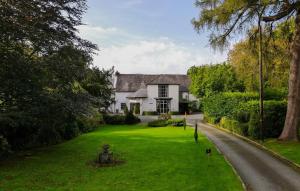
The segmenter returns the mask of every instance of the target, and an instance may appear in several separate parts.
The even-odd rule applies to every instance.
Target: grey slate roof
[[[153,85],[160,84],[179,85],[180,92],[181,91],[187,92],[189,86],[191,82],[188,76],[187,75],[163,74],[154,75],[140,74],[118,74],[117,76],[116,89],[117,92],[135,92],[139,90],[140,89],[145,89],[147,85],[151,84]]]
[[[147,98],[147,89],[143,88],[140,89],[133,93],[126,97],[131,98]]]

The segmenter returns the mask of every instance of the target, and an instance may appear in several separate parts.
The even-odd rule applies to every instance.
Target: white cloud
[[[148,74],[159,73],[163,73],[182,74],[186,73],[188,68],[194,65],[200,65],[210,63],[218,59],[224,59],[221,57],[208,57],[204,50],[203,53],[200,53],[195,50],[190,50],[189,48],[175,44],[175,43],[169,40],[157,40],[159,41],[151,40],[144,40],[136,43],[130,43],[125,45],[119,46],[114,46],[105,48],[95,57],[94,62],[96,66],[107,68],[114,66],[119,72],[124,73],[144,73]]]
[[[83,26],[78,27],[81,37],[89,40],[94,43],[98,44],[100,50],[94,58],[94,65],[105,68],[110,68],[113,66],[121,73],[143,73],[150,74],[159,73],[182,74],[186,73],[188,68],[194,65],[199,65],[213,63],[223,61],[225,60],[225,56],[221,54],[214,54],[210,49],[198,47],[196,44],[186,45],[177,43],[173,40],[167,37],[159,37],[155,39],[152,39],[133,34],[115,27],[110,27],[106,28],[104,27],[83,25]]]

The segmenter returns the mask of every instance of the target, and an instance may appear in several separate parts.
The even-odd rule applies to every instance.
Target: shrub
[[[209,116],[206,114],[204,114],[204,120],[203,118],[204,122],[206,122],[212,124],[217,124],[218,122],[217,123],[217,119],[218,118]]]
[[[145,111],[144,110],[143,115],[157,115],[159,114],[155,111]]]
[[[106,124],[115,124],[113,125],[120,124],[125,124],[125,116],[123,115],[109,115],[105,114],[104,116],[103,114],[103,118]]]
[[[141,120],[137,117],[133,115],[132,111],[127,112],[125,115],[106,115],[108,114],[103,115],[103,120],[104,118],[105,123],[110,124],[116,125],[129,124],[133,124],[141,122],[139,121]]]
[[[264,99],[267,100],[282,100],[287,99],[288,94],[288,90],[286,89],[275,89],[267,88],[266,90],[265,88],[264,95]]]
[[[135,124],[140,122],[140,119],[134,115],[133,114],[131,110],[130,112],[126,113],[125,118],[125,124]]]
[[[80,132],[77,124],[75,120],[74,122],[68,123],[64,125],[64,128],[63,137],[65,140],[69,140],[73,138],[78,136]]]
[[[80,132],[85,133],[90,132],[94,130],[100,125],[104,123],[103,118],[101,115],[97,115],[99,116],[87,117],[83,117],[77,118],[77,124],[80,131]]]
[[[184,126],[185,122],[186,121],[182,118],[177,118],[175,119],[171,119],[167,120],[168,125],[175,126]]]
[[[180,115],[180,112],[174,111],[169,112],[170,115]]]
[[[218,124],[222,117],[228,117],[233,118],[235,106],[236,108],[240,103],[250,101],[248,100],[253,100],[258,99],[259,95],[257,93],[249,92],[245,93],[237,92],[224,92],[226,93],[222,93],[216,94],[202,99],[204,113],[208,116],[216,118],[215,120]]]
[[[172,118],[171,114],[167,113],[163,114],[160,114],[160,117],[159,115],[158,119],[163,120],[168,120]]]
[[[44,126],[40,128],[37,135],[37,140],[35,140],[39,143],[37,144],[46,145],[56,144],[62,141],[61,133],[60,133],[54,128],[56,127],[48,126]]]
[[[285,119],[287,103],[286,101],[278,101],[270,100],[268,101],[264,101],[264,122],[263,131],[264,137],[270,138],[274,138],[279,136],[283,128]],[[249,122],[249,132],[248,130],[249,136],[250,136],[254,138],[259,138],[259,129],[260,125],[259,110],[259,102],[260,101],[256,100],[255,101],[251,101],[241,104],[239,109],[238,112],[242,112],[248,114],[246,115],[250,115]]]
[[[248,124],[246,123],[239,123],[238,121],[230,119],[226,117],[223,117],[220,122],[220,126],[223,128],[227,129],[232,132],[245,136],[249,135],[248,134]]]
[[[7,155],[10,151],[10,146],[5,137],[1,135],[0,136],[0,158],[1,158]]]
[[[147,125],[150,127],[164,127],[168,125],[168,122],[166,120],[158,119],[159,120],[155,120],[150,122],[149,121]]]

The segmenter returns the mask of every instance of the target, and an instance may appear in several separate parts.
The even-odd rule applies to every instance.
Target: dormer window
[[[168,85],[158,85],[158,97],[168,97]]]

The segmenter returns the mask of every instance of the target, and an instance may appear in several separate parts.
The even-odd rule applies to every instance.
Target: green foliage
[[[172,111],[170,111],[169,114],[172,115],[180,115],[180,112]]]
[[[5,157],[10,151],[10,147],[9,143],[8,143],[6,138],[0,135],[0,158]]]
[[[173,126],[184,126],[185,124],[185,120],[182,118],[176,118],[174,119],[169,119],[167,120],[167,124]]]
[[[140,122],[140,119],[134,115],[133,116],[133,112],[132,111],[128,111],[130,112],[126,113],[125,118],[125,124],[135,124]]]
[[[240,123],[239,121],[230,119],[231,118],[226,117],[222,117],[221,121],[220,122],[220,126],[223,128],[227,129],[232,132],[245,136],[249,135],[248,134],[248,124],[246,123]]]
[[[271,100],[267,101],[264,101],[264,120],[263,131],[264,137],[278,137],[283,129],[285,117],[286,116],[287,102],[285,101],[280,101]],[[236,110],[238,114],[238,112],[242,112],[248,115],[250,115],[249,124],[249,136],[253,137],[254,138],[258,138],[259,136],[260,119],[259,116],[259,101],[255,100],[241,104],[239,107],[240,108]]]
[[[208,116],[216,118],[214,121],[218,123],[221,119],[223,117],[233,117],[235,107],[239,105],[240,103],[252,100],[258,99],[259,95],[257,93],[249,92],[244,93],[238,92],[224,92],[226,93],[221,93],[210,96],[202,99],[203,109],[204,112],[206,116]]]
[[[191,79],[191,83],[190,88],[191,93],[197,97],[203,97],[213,95],[220,92],[229,91],[244,91],[244,87],[242,82],[237,79],[235,74],[231,66],[225,63],[224,64],[208,65],[201,66],[195,67],[196,66],[191,67],[188,71],[188,74]]]
[[[52,1],[7,1],[0,6],[0,22],[3,27],[1,28],[0,55],[1,60],[0,69],[0,111],[0,136],[4,136],[13,150],[23,149],[28,147],[55,143],[76,136],[79,132],[76,119],[80,116],[89,116],[93,110],[105,110],[110,104],[112,100],[112,85],[110,80],[113,70],[101,70],[92,66],[92,54],[97,50],[97,46],[79,37],[77,28],[81,23],[82,15],[86,9],[86,0],[70,0],[66,1],[54,0]]]
[[[155,111],[143,111],[143,115],[147,115],[145,116],[150,115],[157,115],[159,114]]]
[[[106,124],[125,124],[125,115],[109,115],[105,114],[104,113],[103,118]]]
[[[137,117],[133,115],[132,111],[127,112],[125,115],[111,115],[105,114],[104,113],[103,118],[106,124],[115,124],[113,125],[120,124],[118,125],[123,124],[135,124],[140,122],[140,119]]]
[[[148,122],[147,126],[150,127],[164,127],[168,125],[168,124],[167,120],[161,119],[157,119],[159,120],[153,120],[155,121]]]
[[[90,117],[78,117],[77,120],[78,127],[81,132],[85,133],[93,131],[95,129],[104,123],[104,120],[102,115],[101,114],[97,114]]]
[[[140,107],[136,104],[134,105],[134,109],[133,113],[139,115],[140,113]]]

